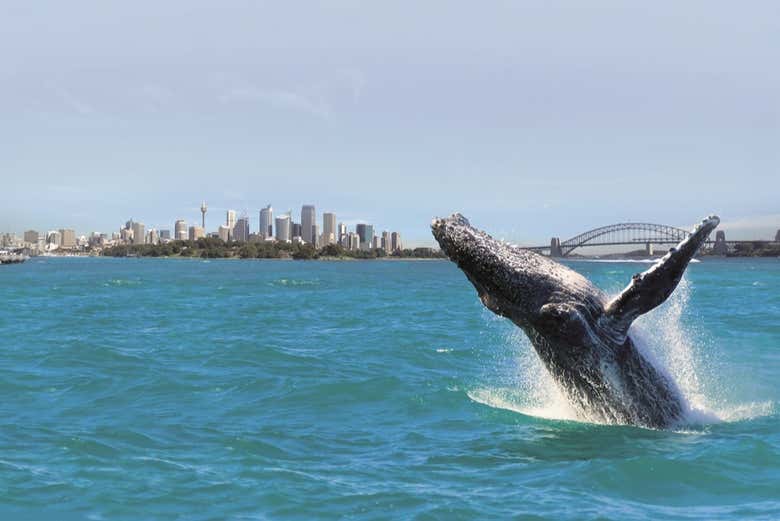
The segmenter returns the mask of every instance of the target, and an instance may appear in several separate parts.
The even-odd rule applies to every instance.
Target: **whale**
[[[538,356],[565,398],[583,420],[601,423],[627,425],[656,429],[665,429],[684,423],[688,409],[684,397],[671,377],[640,351],[632,325],[637,318],[662,304],[674,291],[691,259],[719,223],[719,218],[713,214],[699,222],[687,237],[644,272],[634,275],[624,290],[614,297],[608,296],[582,275],[548,257],[495,239],[487,233],[472,226],[464,216],[457,213],[445,218],[436,218],[431,222],[432,233],[445,255],[460,268],[474,287],[483,305],[495,314],[508,319],[525,332]]]

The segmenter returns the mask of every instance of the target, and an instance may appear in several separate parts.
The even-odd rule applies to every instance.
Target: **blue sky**
[[[400,230],[408,243],[430,243],[430,217],[460,211],[497,236],[524,243],[546,243],[552,234],[564,238],[593,227],[619,221],[636,220],[686,226],[712,211],[720,214],[729,237],[764,237],[780,227],[780,9],[776,2],[658,2],[636,5],[626,2],[339,2],[138,1],[125,3],[77,0],[68,2],[1,2],[0,20],[0,231],[72,227],[81,233],[116,230],[130,216],[151,226],[172,228],[175,218],[197,221],[202,198],[212,207],[208,226],[215,229],[227,208],[249,212],[256,230],[258,209],[270,202],[278,212],[310,202],[348,222],[369,221],[379,229]]]

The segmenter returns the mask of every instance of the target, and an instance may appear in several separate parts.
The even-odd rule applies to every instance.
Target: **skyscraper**
[[[356,225],[356,232],[360,238],[360,247],[365,250],[370,249],[373,242],[374,232],[373,225],[362,223]]]
[[[146,244],[146,235],[145,224],[137,222],[132,222],[133,240],[133,244],[137,245]]]
[[[222,241],[226,242],[230,240],[230,230],[227,225],[223,225],[225,224],[219,226],[218,233],[219,236]]]
[[[39,239],[39,233],[33,230],[29,230],[24,232],[24,242],[29,243],[34,245],[38,243]]]
[[[361,246],[360,236],[357,233],[351,232],[345,237],[347,237],[348,249],[353,251],[357,251]]]
[[[226,224],[230,230],[231,236],[231,240],[232,238],[232,232],[236,224],[236,211],[234,210],[227,210],[226,215]]]
[[[183,220],[178,220],[175,222],[174,237],[175,240],[187,240],[188,236],[187,229],[187,223]]]
[[[297,237],[302,239],[302,224],[298,223],[291,222],[291,239],[293,239]]]
[[[394,252],[402,249],[401,238],[400,234],[397,232],[392,232],[391,235],[391,252]]]
[[[386,230],[382,232],[381,240],[381,244],[380,247],[386,252],[391,252],[391,242],[390,233]]]
[[[146,244],[146,226],[144,226],[144,223],[140,223],[134,222],[133,225],[133,244]]]
[[[275,219],[276,239],[278,241],[286,242],[290,241],[291,233],[291,220],[289,215],[283,215]]]
[[[249,217],[242,217],[237,220],[235,227],[233,229],[233,240],[237,241],[246,242],[249,240]]]
[[[259,230],[258,232],[262,239],[273,237],[273,210],[270,204],[268,206],[260,210],[259,221]]]
[[[191,226],[189,229],[189,240],[193,241],[198,239],[201,238],[205,237],[205,233],[203,228],[201,227],[195,226]]]
[[[334,213],[323,213],[323,231],[322,235],[323,239],[323,246],[326,244],[336,243],[338,240],[337,230],[336,225],[337,225],[336,216]]]
[[[343,245],[344,239],[347,235],[347,228],[346,224],[342,223],[339,223],[338,226],[337,239],[339,243]]]
[[[314,226],[316,223],[316,211],[314,205],[303,205],[301,212],[301,233],[300,235],[305,242],[314,244],[315,241],[313,236],[314,232]]]

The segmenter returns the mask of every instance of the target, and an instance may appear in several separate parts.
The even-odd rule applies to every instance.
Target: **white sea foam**
[[[697,330],[696,324],[684,316],[690,298],[691,284],[684,276],[678,287],[666,303],[641,318],[632,326],[631,335],[643,355],[676,384],[686,403],[687,411],[684,423],[690,425],[705,425],[715,423],[740,421],[775,414],[775,404],[771,402],[734,403],[726,396],[728,392],[722,381],[727,368],[720,366],[717,358],[702,354],[712,351],[705,333]],[[467,392],[470,399],[481,404],[546,419],[593,421],[569,404],[523,334],[518,330],[508,336],[507,341],[518,349],[515,362],[516,379],[510,387],[478,388]]]

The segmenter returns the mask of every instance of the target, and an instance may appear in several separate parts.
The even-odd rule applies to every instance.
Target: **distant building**
[[[303,205],[301,212],[301,231],[300,235],[305,242],[313,244],[315,243],[314,234],[314,227],[316,223],[316,211],[314,205]]]
[[[348,237],[347,226],[343,223],[339,223],[338,225],[336,237],[338,242],[343,246],[342,242],[343,242],[345,237]]]
[[[199,226],[189,226],[189,240],[193,241],[205,237],[205,232],[203,228]]]
[[[147,242],[149,244],[155,245],[159,244],[160,240],[160,236],[158,231],[155,229],[151,229],[148,233],[148,237]]]
[[[40,238],[40,236],[39,232],[33,230],[29,230],[24,232],[24,242],[31,244],[37,244]]]
[[[63,248],[75,248],[77,244],[76,243],[76,238],[75,231],[71,229],[60,229],[59,231],[61,238],[61,242],[60,246]]]
[[[247,216],[239,218],[234,227],[232,233],[233,240],[243,242],[248,242],[250,233],[249,226],[249,220]]]
[[[171,239],[171,231],[168,229],[162,229],[164,230],[160,230],[159,234],[162,241],[170,241]]]
[[[275,219],[276,241],[289,242],[291,239],[291,221],[289,215],[283,215]]]
[[[124,228],[120,230],[120,241],[123,243],[127,244],[132,243],[133,236],[133,232],[132,229]]]
[[[228,242],[230,239],[230,230],[227,225],[224,224],[219,226],[218,233],[219,238],[224,242]]]
[[[360,237],[357,233],[351,232],[347,235],[347,249],[352,251],[356,251],[360,249],[361,245]]]
[[[226,215],[226,225],[230,230],[231,236],[231,240],[232,238],[232,231],[234,228],[236,224],[236,214],[235,210],[227,210]]]
[[[391,235],[391,252],[395,252],[403,249],[402,245],[400,233],[396,232],[392,232]]]
[[[372,249],[380,249],[381,245],[381,240],[379,236],[374,236],[372,242]]]
[[[323,246],[326,244],[337,243],[338,235],[336,215],[333,213],[323,213],[323,228],[322,235],[323,241]]]
[[[93,232],[90,236],[88,240],[88,245],[92,247],[102,246],[105,242],[106,236],[97,232]]]
[[[260,210],[259,221],[259,229],[258,234],[263,238],[268,238],[273,237],[273,210],[270,204],[268,206]]]
[[[145,244],[146,240],[146,235],[145,224],[137,222],[132,222],[133,242],[134,245],[138,245]]]
[[[312,238],[313,242],[311,244],[316,248],[320,247],[319,227],[317,224],[314,224],[312,228]]]
[[[292,222],[291,225],[291,239],[298,237],[302,239],[302,226],[300,223],[296,223]]]
[[[0,236],[0,247],[12,248],[19,246],[17,237],[15,233],[5,233]]]
[[[775,242],[780,242],[780,230],[779,228],[775,236]]]
[[[392,252],[391,245],[390,233],[387,231],[383,231],[382,233],[381,240],[381,244],[380,246],[384,251],[388,253]]]
[[[373,243],[374,233],[373,225],[361,223],[356,225],[356,232],[360,239],[360,244],[362,249],[369,249]]]
[[[175,223],[175,234],[174,238],[177,240],[187,240],[188,237],[186,221],[182,220],[177,220]]]

